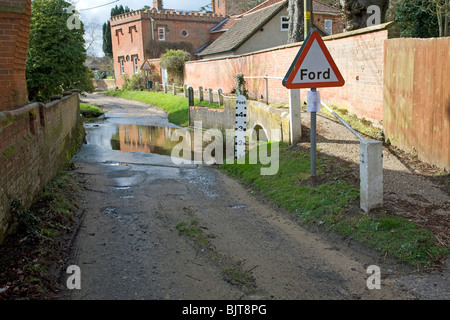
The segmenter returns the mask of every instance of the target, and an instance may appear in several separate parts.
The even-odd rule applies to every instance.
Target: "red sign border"
[[[305,43],[300,50],[290,68],[285,78],[287,80],[283,84],[286,88],[291,89],[313,88],[324,87],[339,87],[344,85],[345,81],[336,65],[318,31],[313,31],[307,38]],[[308,53],[310,48],[315,40],[317,41],[333,71],[337,77],[338,81],[329,82],[301,83],[292,83],[304,60]]]
[[[146,59],[143,63],[140,69],[143,71],[150,71],[154,68],[151,67],[151,63],[149,59]],[[148,63],[150,67],[150,69],[145,69],[143,68],[146,62],[148,62]]]

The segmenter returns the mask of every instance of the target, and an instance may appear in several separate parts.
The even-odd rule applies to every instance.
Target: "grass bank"
[[[102,94],[112,96],[138,101],[152,105],[169,112],[168,119],[170,122],[180,126],[189,126],[189,116],[188,99],[180,95],[167,94],[160,92],[137,91],[120,90],[116,91],[103,92]],[[194,98],[194,104],[197,106],[201,106],[209,108],[222,108],[216,103],[209,104],[207,100],[200,101]]]
[[[8,237],[0,248],[0,284],[6,285],[0,295],[0,299],[10,300],[25,299],[54,299],[61,289],[61,284],[57,283],[57,279],[61,273],[69,250],[66,246],[73,233],[78,207],[78,187],[70,171],[62,171],[50,182],[36,198],[35,202],[29,209],[25,209],[19,200],[13,199],[10,205],[10,209],[17,226],[16,232]]]
[[[224,164],[219,167],[229,175],[236,178],[253,191],[269,199],[276,205],[285,209],[300,220],[306,226],[317,226],[325,230],[335,232],[344,237],[353,237],[373,248],[386,253],[412,265],[427,266],[435,264],[449,253],[446,249],[439,246],[437,241],[431,232],[418,226],[407,219],[396,216],[382,208],[368,214],[359,209],[359,181],[352,173],[348,163],[321,153],[317,160],[317,175],[314,182],[310,177],[310,150],[300,146],[293,146],[280,145],[279,170],[275,175],[260,175],[260,169],[265,165],[259,164]]]
[[[80,104],[80,111],[82,115],[86,118],[95,118],[100,116],[104,114],[103,110],[99,107],[94,105],[88,104]]]
[[[180,126],[189,126],[189,120],[188,99],[187,99],[180,95],[166,94],[159,92],[136,91],[121,90],[117,91],[110,91],[102,93],[103,94],[138,101],[152,105],[169,112],[168,119],[170,122]]]

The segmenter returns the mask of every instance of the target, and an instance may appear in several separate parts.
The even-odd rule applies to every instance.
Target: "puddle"
[[[124,186],[126,187],[113,187],[113,189],[118,190],[127,190],[131,188],[128,186]]]
[[[201,145],[198,146],[193,143],[194,130],[189,129],[139,125],[115,124],[102,124],[95,126],[86,126],[86,130],[87,134],[86,138],[87,144],[98,146],[111,150],[117,150],[127,152],[137,152],[171,156],[175,147],[178,147],[173,156],[189,160],[193,160],[195,155],[200,155],[199,159],[207,146],[212,149],[214,138],[210,139],[205,138]],[[182,149],[186,145],[195,145],[194,151],[192,148]],[[108,165],[124,165],[126,164],[110,162]],[[226,155],[226,147],[224,144],[223,149],[223,155]],[[235,152],[232,146],[230,151]],[[213,151],[211,156],[215,156]],[[188,141],[193,142],[188,144]]]
[[[242,209],[248,207],[245,205],[241,205],[243,204],[239,205],[231,206],[231,209]]]
[[[116,210],[116,208],[112,207],[107,207],[103,209],[102,212],[104,214],[113,214]]]
[[[171,140],[172,133],[176,130],[175,128],[151,126],[133,125],[110,124],[107,124],[96,127],[86,127],[87,135],[86,139],[88,144],[99,146],[111,150],[118,150],[128,152],[135,152],[150,153],[162,155],[171,156],[172,150],[180,142]],[[111,163],[110,165],[123,165],[119,163],[115,164]]]

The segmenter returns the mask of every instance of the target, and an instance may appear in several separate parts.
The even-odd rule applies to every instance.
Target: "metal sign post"
[[[310,133],[311,137],[311,177],[316,177],[316,128],[317,112],[320,112],[320,94],[316,88],[323,87],[336,87],[343,86],[345,82],[324,43],[318,31],[313,31],[308,33],[307,37],[303,43],[301,48],[294,60],[283,81],[283,85],[289,89],[312,88],[308,91],[307,102],[307,112],[311,112],[311,129]],[[305,14],[305,25],[307,25],[306,20]]]
[[[307,112],[310,112],[311,116],[310,142],[311,166],[311,177],[316,177],[316,138],[317,134],[316,127],[317,112],[320,112],[320,104],[321,106],[320,94],[315,88],[311,88],[311,89],[307,94]]]

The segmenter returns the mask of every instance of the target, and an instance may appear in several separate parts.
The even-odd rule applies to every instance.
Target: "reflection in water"
[[[85,128],[88,134],[86,138],[88,144],[96,145],[105,148],[113,150],[118,150],[128,152],[137,152],[150,153],[169,156],[172,156],[172,151],[176,146],[180,147],[180,142],[185,142],[190,146],[194,147],[193,140],[194,130],[153,126],[131,125],[120,125],[110,124]],[[211,141],[209,140],[205,141],[201,141],[201,145],[198,145],[196,152],[192,152],[191,148],[187,149],[182,149],[180,153],[177,152],[174,156],[190,160],[194,159],[194,154],[201,154],[205,145]]]
[[[173,148],[179,141],[171,141],[171,135],[175,128],[149,126],[127,125],[119,125],[116,133],[111,138],[111,146],[113,150],[119,150],[129,152],[138,152],[153,153],[163,155],[169,155],[170,157]]]
[[[172,132],[178,129],[173,128],[152,126],[132,125],[111,125],[106,125],[97,126],[85,128],[88,134],[86,138],[88,144],[100,146],[104,148],[129,152],[137,152],[152,153],[170,156],[173,148],[179,143],[178,139],[175,141],[171,141]]]

